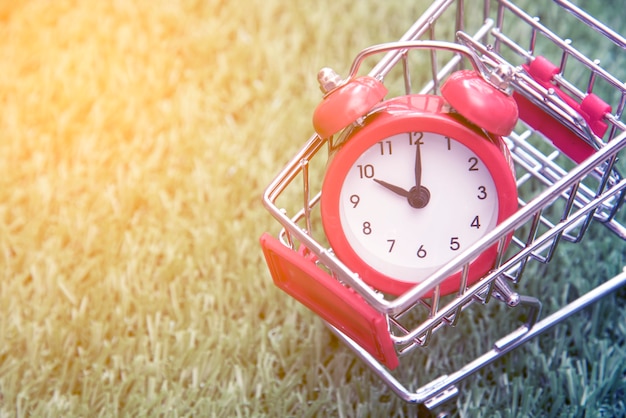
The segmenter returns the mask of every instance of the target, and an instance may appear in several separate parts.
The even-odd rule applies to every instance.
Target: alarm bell
[[[441,94],[454,109],[467,120],[490,133],[500,136],[505,136],[511,133],[518,119],[518,109],[517,104],[513,97],[505,93],[497,84],[488,82],[477,71],[467,70],[461,70],[450,75],[441,88]],[[504,87],[505,80],[500,80],[499,86]]]
[[[316,133],[322,138],[327,138],[340,131],[364,116],[387,95],[387,90],[382,82],[371,76],[364,76],[353,79],[343,85],[336,72],[326,68],[317,73],[321,88],[325,95],[324,99],[315,110],[313,117],[313,123]]]

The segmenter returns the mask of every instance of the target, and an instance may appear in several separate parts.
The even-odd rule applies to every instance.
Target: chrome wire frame
[[[365,49],[355,60],[346,81],[356,76],[365,57],[377,53],[385,54],[367,74],[383,81],[400,62],[402,66],[404,93],[411,93],[413,83],[408,55],[413,48],[432,47],[454,52],[449,61],[437,68],[435,54],[431,53],[431,78],[417,93],[438,94],[440,82],[454,70],[464,65],[464,55],[477,70],[487,73],[498,66],[508,66],[512,71],[511,88],[536,104],[549,116],[557,120],[597,151],[580,164],[573,164],[538,134],[522,123],[505,139],[518,171],[517,180],[518,189],[540,189],[528,198],[520,193],[519,210],[428,278],[400,296],[392,298],[373,289],[336,257],[316,225],[315,213],[319,210],[321,191],[312,188],[310,166],[313,160],[326,160],[325,150],[333,148],[333,141],[313,135],[266,188],[263,198],[264,205],[282,227],[278,235],[284,245],[296,251],[303,247],[315,257],[317,264],[343,284],[353,289],[372,307],[387,317],[389,334],[402,358],[419,347],[427,346],[438,329],[461,324],[461,312],[472,304],[486,304],[492,299],[528,309],[527,322],[495,343],[491,350],[459,370],[427,383],[416,390],[410,390],[365,350],[333,326],[329,326],[397,395],[408,402],[434,407],[457,393],[456,383],[513,349],[626,284],[626,273],[619,274],[544,319],[540,319],[541,303],[537,298],[518,294],[510,287],[519,284],[529,261],[549,263],[561,242],[580,242],[593,221],[601,223],[612,233],[626,241],[626,228],[620,222],[617,215],[626,195],[626,183],[616,166],[617,156],[626,145],[626,126],[622,120],[626,99],[626,83],[574,48],[571,41],[560,38],[537,19],[508,0],[485,0],[481,22],[472,35],[465,32],[467,16],[463,0],[437,0],[425,11],[398,42]],[[518,57],[522,64],[533,60],[538,36],[554,44],[561,52],[559,59],[560,72],[552,82],[578,101],[593,91],[597,80],[601,79],[617,91],[618,99],[613,111],[603,117],[609,129],[604,137],[597,137],[581,116],[550,90],[541,86],[526,73],[520,64],[511,63],[504,58],[503,50]],[[470,261],[495,243],[501,250],[495,266],[483,279],[468,287],[466,279]],[[626,50],[625,39],[566,0],[553,0],[556,4],[614,44]],[[455,45],[435,39],[435,24],[447,13],[454,13],[456,34]],[[530,38],[526,47],[506,35],[505,13],[530,27]],[[563,76],[565,66],[572,61],[588,69],[591,74],[586,84],[579,88]],[[302,188],[302,208],[290,214],[276,203],[289,188]],[[461,285],[454,297],[440,298],[439,284],[451,274],[463,271]],[[404,319],[417,309],[422,312],[419,323],[409,323]],[[515,231],[510,247],[504,252],[506,236]]]

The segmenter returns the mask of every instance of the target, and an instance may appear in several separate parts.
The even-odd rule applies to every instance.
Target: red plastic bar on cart
[[[289,249],[268,233],[264,233],[260,240],[266,260],[274,282],[278,287],[303,304],[354,341],[379,361],[394,370],[399,364],[397,355],[387,327],[387,322],[384,316],[369,305],[354,291],[342,285],[303,254]]]
[[[592,93],[587,94],[580,103],[563,91],[558,85],[554,84],[553,79],[560,71],[558,67],[542,56],[537,56],[531,63],[523,66],[528,73],[538,84],[547,89],[552,89],[565,103],[582,116],[589,126],[592,132],[600,138],[604,135],[608,127],[604,119],[604,115],[611,112],[611,106]],[[595,152],[594,148],[574,133],[559,121],[547,114],[539,107],[518,93],[514,93],[514,97],[518,104],[520,118],[534,129],[540,132],[550,139],[554,145],[576,162],[580,163]]]

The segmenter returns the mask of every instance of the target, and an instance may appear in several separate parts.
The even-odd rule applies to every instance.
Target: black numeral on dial
[[[475,157],[471,157],[468,159],[468,163],[470,164],[468,171],[478,171],[478,159]]]
[[[409,141],[410,145],[423,145],[423,140],[422,142],[423,137],[423,133],[421,132],[413,132],[409,137]]]
[[[392,142],[388,140],[386,141],[382,141],[378,143],[380,147],[380,155],[391,155],[393,154],[392,149]]]
[[[477,198],[481,200],[483,200],[487,198],[487,196],[486,187],[481,185],[481,186],[478,187],[478,193]]]
[[[359,170],[359,174],[360,178],[373,178],[374,176],[374,166],[370,164],[365,164],[367,165],[357,165],[357,166]]]

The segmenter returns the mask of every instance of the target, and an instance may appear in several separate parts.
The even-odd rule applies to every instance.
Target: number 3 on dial
[[[400,294],[426,278],[482,237],[517,209],[517,192],[508,150],[500,137],[489,137],[445,112],[441,97],[414,95],[393,99],[387,103],[387,110],[380,110],[348,139],[332,158],[323,183],[321,200],[322,220],[327,237],[337,256],[369,284],[385,293]],[[477,280],[491,268],[496,256],[496,246],[491,246],[471,262],[469,282]],[[457,271],[442,283],[442,292],[449,293],[458,289],[461,275]]]

